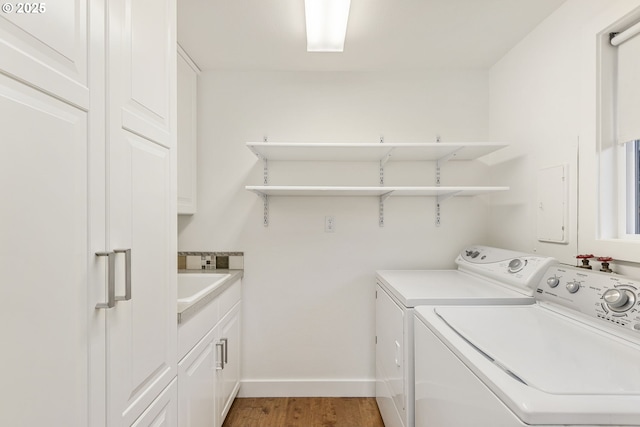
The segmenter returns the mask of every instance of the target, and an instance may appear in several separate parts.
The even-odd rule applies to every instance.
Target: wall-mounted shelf
[[[342,196],[361,197],[392,196],[440,197],[455,196],[475,196],[495,192],[508,190],[508,187],[438,186],[423,186],[419,187],[405,186],[391,186],[387,187],[379,186],[268,186],[247,186],[244,188],[262,196]]]
[[[456,160],[472,160],[506,147],[506,144],[477,142],[461,143],[452,142],[448,143],[441,142],[431,143],[308,143],[261,142],[247,142],[247,146],[260,160],[291,161],[358,161],[362,162],[373,161],[437,161],[450,156]]]
[[[458,143],[445,143],[441,142],[429,143],[385,143],[381,137],[380,143],[314,143],[268,142],[249,142],[247,146],[263,163],[263,186],[245,186],[246,189],[259,195],[264,201],[264,225],[268,227],[269,217],[268,203],[271,196],[324,196],[379,197],[379,225],[384,227],[384,202],[389,196],[436,197],[436,226],[440,226],[440,203],[451,197],[476,196],[489,193],[508,190],[508,187],[440,186],[440,168],[443,163],[452,160],[473,160],[507,146],[506,144],[478,142]],[[379,163],[379,186],[269,186],[269,161],[322,161],[375,162]],[[384,165],[391,161],[436,161],[435,186],[384,186]]]

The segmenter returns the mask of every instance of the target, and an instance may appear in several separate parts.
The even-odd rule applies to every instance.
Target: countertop
[[[178,323],[184,322],[193,316],[223,292],[231,286],[234,282],[243,277],[244,270],[220,269],[214,269],[212,270],[178,270],[178,274],[205,274],[209,273],[226,274],[230,274],[230,276],[223,281],[219,285],[214,288],[202,298],[193,304],[177,312],[177,319]]]

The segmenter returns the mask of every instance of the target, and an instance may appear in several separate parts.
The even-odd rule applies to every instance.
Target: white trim
[[[200,68],[190,56],[181,46],[178,42],[177,47],[177,52],[187,63],[196,73],[197,75],[201,74],[202,70]]]
[[[239,398],[247,397],[251,397],[255,398],[260,397],[375,397],[375,379],[359,380],[360,379],[342,380],[321,380],[317,379],[295,380],[282,380],[272,379],[270,380],[243,380],[238,395]]]

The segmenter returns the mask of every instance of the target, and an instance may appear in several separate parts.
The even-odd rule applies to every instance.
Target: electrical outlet
[[[326,233],[330,233],[335,232],[335,217],[333,216],[325,216],[325,231]]]

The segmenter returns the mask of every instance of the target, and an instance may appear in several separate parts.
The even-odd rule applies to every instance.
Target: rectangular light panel
[[[305,8],[307,39],[307,52],[342,52],[344,48],[348,18],[350,6],[350,0],[305,0]]]

